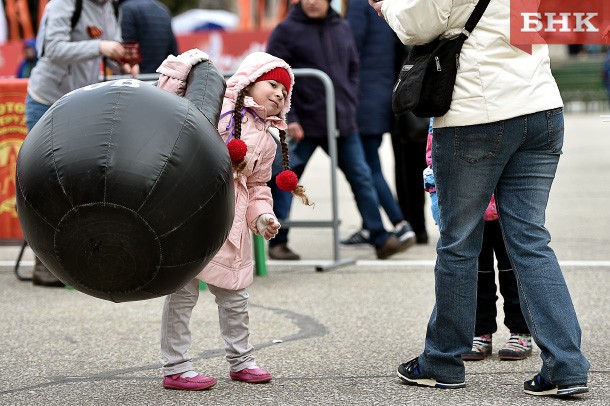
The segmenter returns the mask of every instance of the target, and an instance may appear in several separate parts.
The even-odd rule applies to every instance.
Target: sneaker
[[[462,360],[467,361],[479,361],[484,359],[492,354],[492,335],[483,335],[479,336],[475,336],[473,340],[473,344],[471,350],[461,355]]]
[[[369,230],[361,229],[353,234],[345,240],[340,241],[340,246],[343,248],[368,248],[372,246],[369,239],[370,235]]]
[[[414,239],[408,239],[404,241],[400,242],[394,235],[390,235],[390,236],[381,247],[376,248],[376,254],[378,259],[386,259],[395,254],[402,252],[406,250],[414,244]]]
[[[417,240],[415,232],[412,229],[410,224],[406,221],[403,221],[397,225],[392,233],[400,242],[403,242],[409,240],[411,241],[411,245],[415,244]]]
[[[419,364],[418,358],[414,358],[414,359],[406,363],[399,365],[397,372],[399,378],[405,383],[410,385],[430,387],[444,389],[456,389],[466,387],[465,382],[457,383],[442,383],[426,374],[422,369]]]
[[[537,374],[530,380],[524,382],[524,393],[536,396],[570,396],[585,393],[589,391],[587,383],[559,386],[554,385],[548,382],[539,374]]]
[[[501,360],[522,360],[528,358],[532,353],[532,346],[531,335],[527,334],[518,334],[512,333],[509,339],[502,349],[499,350],[498,355]]]
[[[271,259],[282,260],[300,260],[300,256],[287,247],[287,244],[281,244],[274,246],[270,246],[268,250],[268,254]]]
[[[250,383],[265,383],[271,381],[272,378],[270,373],[263,369],[257,367],[255,368],[247,368],[237,372],[230,371],[230,377],[232,380]]]
[[[186,390],[190,390],[195,391],[208,389],[214,386],[218,381],[214,378],[198,374],[192,377],[182,377],[183,373],[180,373],[172,375],[164,376],[163,381],[163,386],[165,389]]]

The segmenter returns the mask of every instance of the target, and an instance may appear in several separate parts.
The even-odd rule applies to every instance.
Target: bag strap
[[[468,37],[477,24],[484,13],[491,0],[480,0],[475,7],[472,13],[467,21],[463,30],[462,29],[462,34],[464,34]]]

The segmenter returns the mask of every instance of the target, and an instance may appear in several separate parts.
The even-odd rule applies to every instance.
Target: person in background
[[[52,0],[46,7],[43,19],[45,29],[39,29],[36,44],[41,55],[29,78],[25,105],[26,124],[29,132],[52,104],[64,95],[75,89],[98,82],[103,57],[110,59],[110,67],[117,72],[129,73],[135,77],[139,72],[139,66],[115,62],[123,59],[125,52],[122,43],[120,27],[116,18],[114,7],[111,0],[83,0],[82,9],[77,25],[72,29],[71,21],[75,8],[75,0]],[[32,279],[34,285],[61,287],[65,285],[50,272],[36,255]]]
[[[368,4],[368,0],[350,0],[344,19],[350,24],[360,61],[359,100],[356,117],[366,161],[372,172],[373,183],[381,206],[394,227],[394,235],[399,236],[399,240],[413,244],[417,241],[411,226],[405,217],[383,174],[379,152],[384,134],[390,131],[394,116],[391,105],[392,89],[394,85],[395,47],[396,35]],[[343,248],[357,248],[370,246],[369,231],[364,227],[340,243]]]
[[[17,78],[29,78],[32,70],[35,66],[38,60],[36,47],[36,43],[35,39],[28,39],[24,41],[23,52],[23,59],[18,68],[16,75]]]
[[[337,142],[337,153],[338,165],[351,187],[365,229],[369,231],[369,240],[376,249],[376,256],[380,259],[385,259],[407,249],[413,242],[407,238],[403,240],[392,233],[385,230],[379,207],[379,200],[375,189],[370,167],[368,166],[356,124],[356,110],[358,102],[359,74],[359,59],[350,26],[330,6],[330,0],[302,0],[292,6],[287,18],[274,28],[267,43],[267,52],[284,60],[293,68],[308,68],[321,70],[327,74],[334,84],[338,133]],[[295,84],[292,110],[288,115],[288,133],[293,150],[291,154],[291,164],[298,176],[302,174],[307,163],[316,149],[320,147],[328,153],[328,131],[325,112],[326,106],[324,86],[318,78],[302,77]],[[275,239],[270,241],[268,253],[272,259],[297,260],[300,256],[288,248],[288,229],[282,228]],[[280,222],[288,217],[292,200],[291,195],[278,189],[273,182],[270,183],[274,199],[274,211]]]
[[[435,269],[435,305],[429,320],[423,353],[397,367],[398,377],[408,385],[449,389],[465,388],[465,367],[461,355],[471,349],[476,320],[477,264],[483,240],[484,213],[494,195],[507,252],[517,280],[522,310],[533,339],[541,350],[542,366],[537,375],[523,383],[523,392],[536,396],[570,396],[587,392],[590,364],[581,349],[581,330],[572,300],[555,253],[549,245],[551,237],[545,226],[545,215],[551,188],[562,152],[564,137],[563,101],[551,71],[548,46],[535,44],[528,53],[510,44],[510,0],[490,1],[478,24],[466,40],[459,56],[459,64],[449,112],[434,119],[434,139],[432,151],[440,220],[440,232]],[[369,0],[369,4],[385,19],[405,45],[424,45],[438,38],[451,37],[462,32],[477,3],[470,0]]]
[[[119,7],[121,14],[121,24],[122,36],[124,43],[138,43],[142,58],[140,64],[140,73],[154,73],[168,55],[178,55],[178,48],[176,39],[171,26],[172,15],[167,6],[157,0],[119,0]]]

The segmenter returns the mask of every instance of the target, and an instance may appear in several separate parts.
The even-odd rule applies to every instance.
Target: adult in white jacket
[[[482,244],[483,215],[494,190],[507,250],[518,281],[522,309],[534,339],[540,349],[544,366],[536,376],[524,384],[525,393],[536,395],[571,395],[588,391],[587,383],[589,363],[581,351],[581,331],[571,299],[555,254],[549,246],[550,236],[544,226],[546,206],[562,148],[564,131],[562,100],[551,72],[547,45],[534,45],[531,54],[512,46],[509,41],[510,0],[492,0],[480,21],[463,47],[451,108],[445,116],[436,118],[433,156],[441,221],[440,238],[437,248],[438,257],[435,268],[436,302],[428,326],[424,352],[418,357],[398,367],[398,376],[408,384],[445,388],[465,387],[465,372],[461,354],[470,349],[475,323],[477,276],[477,260]],[[405,44],[420,45],[439,37],[460,33],[478,0],[386,0],[376,3],[369,1]]]

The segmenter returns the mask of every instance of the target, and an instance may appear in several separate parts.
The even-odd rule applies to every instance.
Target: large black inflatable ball
[[[234,217],[234,192],[230,157],[216,129],[226,84],[212,63],[204,62],[196,66],[189,77],[189,98],[182,98],[143,82],[129,79],[101,83],[76,90],[58,100],[41,119],[24,140],[17,162],[17,206],[20,223],[26,239],[34,252],[61,281],[86,294],[116,302],[142,300],[172,293],[194,278],[217,252],[227,237]]]

